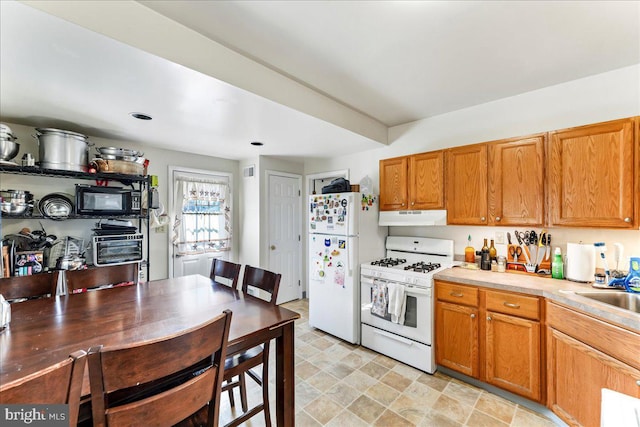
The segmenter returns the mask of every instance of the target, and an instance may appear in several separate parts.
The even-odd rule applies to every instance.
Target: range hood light
[[[434,226],[447,225],[447,210],[415,210],[413,211],[380,211],[379,216],[379,226]]]

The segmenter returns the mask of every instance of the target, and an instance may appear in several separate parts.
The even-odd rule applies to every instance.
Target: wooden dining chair
[[[203,325],[175,334],[170,337],[122,347],[108,348],[101,346],[92,347],[88,354],[93,426],[165,426],[178,424],[193,415],[206,411],[206,426],[217,426],[218,422],[222,375],[232,314],[228,309]]]
[[[7,301],[11,301],[26,298],[31,299],[40,297],[55,296],[58,277],[58,271],[48,273],[42,273],[26,276],[4,278],[0,279],[0,292]]]
[[[226,285],[228,285],[234,289],[238,288],[237,287],[241,265],[231,262],[216,258],[213,259],[210,275],[210,278],[216,281],[221,278],[227,279],[224,281],[219,283]]]
[[[268,377],[269,341],[263,344],[242,352],[230,355],[226,358],[224,376],[225,383],[222,388],[222,392],[227,390],[231,407],[235,406],[233,394],[233,389],[238,387],[240,391],[240,396],[243,413],[224,427],[238,426],[261,411],[264,412],[266,427],[271,426],[268,393]],[[249,298],[254,298],[255,288],[269,295],[266,302],[275,306],[281,277],[282,275],[246,265],[245,267],[242,285],[242,292]],[[246,374],[262,387],[262,402],[248,411],[245,375]],[[250,369],[262,365],[262,373],[260,377]],[[234,381],[235,376],[239,378]],[[266,299],[259,296],[260,299]]]
[[[97,267],[91,267],[81,270],[68,270],[64,272],[64,276],[66,283],[67,293],[69,294],[85,292],[88,289],[106,285],[131,284],[137,283],[138,275],[138,263],[127,264]]]
[[[83,377],[87,358],[85,351],[80,350],[71,354],[67,359],[32,374],[8,383],[0,383],[0,404],[68,404],[69,416],[69,425],[77,425]]]

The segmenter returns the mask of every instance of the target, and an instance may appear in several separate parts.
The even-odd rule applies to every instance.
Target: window
[[[225,252],[231,250],[231,211],[229,178],[225,176],[210,176],[203,178],[192,175],[185,175],[179,174],[175,177],[174,186],[174,205],[176,213],[173,224],[172,242],[175,247],[175,253],[179,255],[197,254],[211,252]]]

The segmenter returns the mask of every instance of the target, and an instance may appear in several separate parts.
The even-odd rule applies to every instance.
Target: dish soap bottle
[[[490,257],[489,248],[487,245],[487,240],[485,237],[483,246],[481,250],[481,269],[484,270],[491,270],[491,261]]]
[[[465,249],[465,262],[470,263],[475,263],[475,251],[471,244],[471,237],[469,234],[468,239],[468,245]]]
[[[561,251],[562,250],[558,247],[555,248],[553,263],[552,261],[552,278],[557,279],[564,279],[563,268],[563,263]]]

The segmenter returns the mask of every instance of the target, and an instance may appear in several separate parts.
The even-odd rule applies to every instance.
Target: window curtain
[[[208,252],[222,252],[231,250],[231,207],[228,202],[230,188],[227,181],[210,181],[189,177],[177,176],[174,185],[174,206],[176,211],[172,229],[172,242],[175,247],[175,253],[179,255],[197,254]]]

